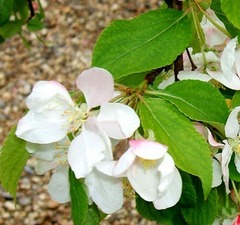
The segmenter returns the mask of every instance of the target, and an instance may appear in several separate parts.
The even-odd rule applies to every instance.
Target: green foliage
[[[15,35],[19,33],[21,30],[22,25],[23,25],[21,21],[17,20],[19,21],[11,21],[3,25],[0,29],[0,35],[5,39],[10,38]]]
[[[38,8],[38,10],[34,11],[33,7],[30,7],[28,1],[26,0],[0,0],[0,43],[4,42],[4,40],[10,38],[15,35],[18,34],[20,35],[24,43],[27,43],[26,39],[24,38],[22,34],[22,29],[23,31],[25,25],[27,25],[27,28],[29,32],[35,32],[41,30],[44,26],[44,13],[43,9],[39,0],[37,0]],[[33,11],[29,10],[32,9]]]
[[[217,210],[218,200],[217,191],[214,189],[212,189],[206,201],[204,198],[203,193],[200,182],[198,180],[194,179],[194,184],[196,189],[197,197],[197,202],[195,206],[196,207],[186,208],[182,208],[183,217],[187,222],[187,224],[192,225],[212,225],[217,215]]]
[[[225,26],[228,31],[232,36],[233,37],[237,36],[240,32],[239,29],[238,29],[234,26],[233,25],[226,16],[221,7],[221,3],[220,0],[212,0],[211,8],[215,13],[219,19],[223,22]]]
[[[202,137],[195,129],[190,121],[181,113],[178,110],[175,106],[168,102],[164,100],[156,98],[145,99],[145,103],[141,104],[140,111],[140,116],[144,130],[153,130],[156,140],[168,146],[169,152],[174,159],[175,163],[177,167],[186,172],[190,174],[198,176],[201,179],[203,187],[205,198],[209,193],[211,188],[212,180],[212,166],[210,158],[210,151],[208,146],[206,142]]]
[[[229,20],[233,25],[239,29],[240,29],[240,21],[239,17],[240,13],[240,0],[234,0],[236,1],[228,0],[221,0],[221,8],[222,10],[225,14]]]
[[[236,108],[234,107],[240,106],[240,91],[236,91],[232,99],[231,104],[231,108]]]
[[[70,168],[69,171],[70,188],[71,202],[71,207],[72,219],[74,223],[74,225],[98,225],[99,223],[105,216],[102,212],[100,212],[95,204],[89,205],[89,202],[88,197],[85,190],[85,186],[81,180],[76,179],[74,174],[72,170]]]
[[[13,6],[13,0],[0,0],[0,27],[8,21],[11,15]]]
[[[16,128],[14,126],[10,132],[6,139],[0,152],[0,182],[3,188],[8,192],[15,198],[17,189],[18,182],[24,167],[29,157],[29,153],[27,152],[25,148],[26,142],[23,140],[16,137],[15,132]]]
[[[183,12],[172,10],[152,10],[138,17],[128,21],[124,20],[115,21],[108,27],[102,33],[96,44],[93,55],[92,65],[104,68],[111,72],[116,80],[129,74],[132,74],[151,70],[156,68],[165,66],[170,64],[175,60],[177,56],[183,52],[188,45],[191,38],[191,27],[187,17]]]
[[[205,122],[219,129],[224,133],[224,125],[227,119],[228,115],[228,109],[224,98],[219,91],[208,83],[196,80],[182,80],[184,81],[176,82],[169,86],[158,95],[162,98],[168,100],[178,108],[178,110],[185,114],[188,117],[193,120]]]

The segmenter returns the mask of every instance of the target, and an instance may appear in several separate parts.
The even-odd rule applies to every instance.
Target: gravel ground
[[[39,34],[44,44],[37,39],[35,34],[24,34],[30,41],[31,48],[28,50],[24,45],[22,41],[19,37],[14,37],[0,46],[0,146],[10,129],[18,120],[23,114],[25,110],[25,98],[30,92],[36,81],[41,80],[55,80],[62,83],[69,90],[76,90],[75,85],[75,79],[80,72],[90,66],[92,50],[95,42],[102,29],[114,19],[125,18],[131,18],[150,9],[156,9],[160,4],[158,0],[140,0],[136,1],[122,0],[75,0],[69,1],[65,0],[54,0],[47,2],[43,1],[46,16],[45,27]],[[0,188],[0,225],[49,225],[53,224],[66,225],[71,225],[70,212],[69,204],[59,204],[51,200],[47,192],[46,187],[49,180],[50,173],[40,176],[36,176],[33,168],[34,162],[31,158],[26,166],[21,178],[17,195],[17,209],[9,195]],[[101,224],[104,225],[112,224],[133,225],[137,224],[142,225],[151,225],[156,224],[142,219],[134,209],[134,202],[126,200],[125,205],[122,209],[106,218]]]

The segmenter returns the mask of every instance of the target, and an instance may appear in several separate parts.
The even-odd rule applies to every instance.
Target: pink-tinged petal
[[[130,137],[136,130],[140,125],[140,119],[132,108],[126,105],[119,103],[105,103],[101,105],[101,106],[99,114],[97,118],[103,128],[106,132],[109,137],[116,139],[125,139]]]
[[[157,169],[158,165],[158,161],[155,161],[149,162],[149,160],[145,161],[138,158],[127,171],[127,176],[130,183],[133,188],[141,197],[142,198],[147,201],[152,201],[157,197],[158,187],[160,179],[160,175]]]
[[[229,163],[233,152],[230,145],[226,142],[228,141],[224,141],[225,145],[225,146],[222,152],[221,165],[223,177],[223,181],[224,181],[227,194],[230,193],[229,186]]]
[[[86,101],[88,105],[88,110],[95,107],[100,105],[105,102],[107,102],[112,99],[114,91],[114,83],[112,75],[107,71],[106,70],[101,68],[94,67],[89,69],[82,72],[78,77],[76,83],[77,83],[77,87],[82,91],[85,97]]]
[[[181,80],[189,80],[187,79],[194,80],[198,80],[207,82],[211,80],[212,78],[212,77],[206,74],[201,73],[197,71],[180,71],[178,74],[178,79]]]
[[[139,157],[144,159],[153,160],[159,159],[163,157],[166,154],[167,150],[167,146],[161,144],[157,142],[148,140],[133,140],[129,141],[130,148],[129,150],[131,151]]]
[[[110,160],[112,159],[111,144],[109,139],[104,132],[100,127],[96,119],[90,116],[85,123],[82,128],[82,132],[71,142],[68,153],[68,160],[71,167],[75,174],[76,178],[81,178],[86,176],[92,169],[95,164],[103,159]]]
[[[207,44],[211,47],[222,44],[227,38],[228,37],[224,34],[211,23],[206,17],[207,16],[203,16],[201,23],[201,26],[205,35],[206,41]],[[211,9],[208,9],[207,12],[212,20],[213,20],[222,27],[225,27],[223,23],[222,23]]]
[[[113,173],[113,175],[119,177],[117,176],[121,176],[125,175],[124,173],[128,170],[133,163],[136,157],[136,156],[133,152],[129,151],[126,151],[120,158],[117,162],[117,164],[115,166]]]
[[[181,196],[182,190],[182,180],[178,170],[176,169],[178,168],[174,168],[173,177],[171,180],[171,182],[168,187],[164,195],[158,195],[158,196],[153,202],[155,208],[159,210],[165,209],[173,206],[178,202]]]
[[[55,81],[40,81],[35,84],[35,85],[30,95],[26,98],[26,103],[29,109],[38,112],[45,110],[45,105],[48,105],[48,107],[54,107],[54,101],[64,104],[69,105],[73,107],[75,105],[74,104],[68,92],[64,86],[59,83]],[[53,102],[52,104],[51,106],[51,102]]]
[[[222,181],[222,173],[221,166],[219,162],[219,161],[214,158],[212,159],[213,173],[213,177],[212,186],[213,188],[215,187],[219,187],[217,186],[221,185]]]
[[[161,161],[161,162],[158,167],[158,171],[160,172],[161,179],[159,184],[158,187],[158,196],[164,195],[166,191],[169,187],[169,185],[172,181],[174,174],[175,167],[174,162],[171,156],[167,153],[166,153],[164,157]]]
[[[238,121],[238,114],[240,111],[240,106],[237,107],[233,110],[232,111],[229,116],[226,123],[225,128],[225,135],[230,138],[235,139],[238,135],[240,128]]]
[[[237,215],[232,224],[233,225],[240,225],[240,215]]]
[[[70,168],[63,166],[58,168],[57,169],[57,170],[53,173],[50,181],[48,185],[48,191],[52,199],[60,203],[70,202],[70,190],[69,186],[68,169]]]
[[[236,225],[234,224],[233,224],[233,220],[231,219],[224,219],[223,223],[221,224],[224,225]],[[240,224],[235,224],[238,225]]]
[[[102,211],[107,214],[113,213],[120,209],[122,207],[123,203],[123,193],[122,184],[120,179],[105,175],[100,172],[96,169],[93,169],[91,173],[86,176],[85,180],[85,184],[87,185],[89,192],[89,194],[91,198]]]
[[[207,128],[208,140],[209,144],[213,147],[219,148],[223,148],[225,145],[222,143],[217,142],[214,138],[210,130]]]

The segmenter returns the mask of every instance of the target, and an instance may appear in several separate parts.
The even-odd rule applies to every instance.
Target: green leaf
[[[13,6],[13,1],[11,0],[0,0],[0,26],[1,26],[6,23],[9,19],[11,15]]]
[[[21,21],[25,22],[28,18],[30,13],[29,10],[29,6],[27,0],[13,0],[13,9],[14,13],[20,16]]]
[[[39,16],[41,15],[36,15],[35,17],[30,20],[27,24],[27,29],[32,32],[41,30],[44,26],[44,24],[41,17]]]
[[[23,24],[22,25],[22,21],[9,21],[9,22],[5,24],[1,27],[0,28],[0,34],[3,38],[8,39],[6,38],[10,38],[21,31],[21,28]]]
[[[111,72],[116,79],[126,75],[147,71],[171,64],[176,58],[180,54],[185,50],[188,45],[191,38],[191,28],[190,23],[187,17],[183,12],[175,10],[163,9],[150,11],[132,20],[119,20],[114,22],[104,30],[96,44],[93,55],[92,65],[104,68]]]
[[[240,21],[239,17],[240,13],[240,0],[233,0],[235,1],[229,0],[221,0],[221,8],[222,10],[225,14],[229,20],[233,25],[239,29],[240,29]]]
[[[84,187],[80,180],[76,179],[74,173],[70,168],[69,170],[69,175],[70,187],[71,205],[71,209],[72,219],[74,223],[74,225],[83,225],[87,214],[88,208],[88,197],[84,189]]]
[[[197,132],[193,126],[192,122],[181,113],[177,109],[174,105],[164,100],[155,98],[144,99],[145,104],[142,103],[140,106],[140,114],[142,125],[145,131],[150,129],[154,132],[156,140],[168,146],[169,152],[173,158],[177,167],[186,172],[199,177],[202,182],[205,198],[208,195],[211,189],[212,179],[212,165],[210,157],[210,151],[207,143],[201,135]]]
[[[195,225],[212,225],[217,215],[217,211],[218,199],[217,191],[214,189],[212,189],[206,201],[204,199],[202,189],[200,183],[201,182],[196,182],[195,184],[197,196],[197,203],[195,207],[193,208],[183,208],[182,211],[184,218],[187,222],[188,224]]]
[[[89,205],[88,195],[86,194],[85,187],[83,180],[76,179],[74,173],[70,168],[69,170],[70,191],[71,199],[71,208],[72,218],[74,225],[99,225],[100,221],[105,217],[105,214],[99,211],[97,207],[94,203],[91,205]]]
[[[151,221],[155,221],[158,223],[166,225],[186,225],[186,223],[182,216],[180,212],[180,207],[176,206],[169,208],[165,210],[156,210],[152,202],[148,202],[144,200],[139,196],[137,194],[136,199],[136,208],[139,214],[143,217]]]
[[[27,152],[25,148],[26,142],[23,140],[16,137],[15,132],[16,128],[15,127],[11,129],[11,130],[4,142],[2,148],[0,152],[0,182],[3,188],[8,192],[15,198],[17,189],[18,182],[24,167],[29,157],[29,153]]]
[[[238,29],[235,27],[233,25],[228,19],[221,9],[221,4],[220,0],[212,0],[211,8],[215,13],[218,18],[223,22],[226,28],[231,35],[233,37],[237,36],[240,33],[239,29]]]
[[[237,171],[236,166],[234,162],[235,154],[234,155],[231,159],[230,163],[229,164],[229,175],[230,179],[236,181],[236,182],[240,182],[240,173]]]
[[[232,99],[231,104],[231,108],[236,108],[234,107],[240,106],[240,91],[236,91]]]
[[[197,80],[183,80],[175,83],[169,86],[159,94],[159,96],[175,105],[180,111],[193,120],[202,121],[207,123],[217,128],[223,132],[225,123],[228,117],[228,108],[226,102],[224,98],[218,90],[211,85],[209,83]]]

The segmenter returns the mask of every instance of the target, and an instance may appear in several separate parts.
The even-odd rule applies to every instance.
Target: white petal
[[[173,178],[166,191],[164,194],[165,195],[158,195],[158,196],[153,202],[155,208],[159,210],[161,209],[165,209],[173,206],[178,202],[181,196],[182,190],[182,180],[177,168],[174,168]]]
[[[164,89],[168,86],[174,83],[175,82],[175,78],[173,74],[171,75],[166,79],[165,79],[158,85],[158,89]]]
[[[217,142],[214,138],[210,130],[207,128],[208,138],[208,140],[209,144],[213,147],[219,148],[223,148],[224,146],[224,144]]]
[[[54,161],[48,161],[40,159],[38,159],[36,164],[35,167],[35,172],[39,175],[41,175],[48,171],[49,171],[56,168],[58,165],[59,164]]]
[[[122,184],[120,179],[105,175],[95,169],[93,169],[91,173],[86,176],[85,180],[85,184],[87,185],[89,192],[90,196],[92,199],[103,212],[107,214],[113,213],[120,209],[122,207],[123,203],[123,193]]]
[[[234,139],[238,136],[239,131],[240,127],[238,121],[238,114],[240,111],[240,106],[238,107],[237,107],[233,110],[232,111],[229,116],[226,123],[225,128],[225,133],[227,137]]]
[[[62,117],[58,114],[52,115],[52,116],[46,111],[43,112],[38,114],[31,111],[29,111],[24,117],[20,119],[17,126],[16,135],[20,138],[33,143],[46,144],[59,141],[65,137],[67,133],[69,128],[67,119]]]
[[[235,60],[235,50],[237,42],[237,38],[233,38],[235,39],[232,39],[228,42],[223,51],[220,62],[221,62],[221,66],[222,70],[226,77],[226,79],[230,79],[230,77],[228,78],[227,76],[230,70],[231,71],[232,71]]]
[[[98,106],[105,102],[107,102],[112,99],[114,91],[114,83],[112,75],[107,71],[101,68],[94,67],[89,69],[82,72],[78,77],[76,83],[77,83],[77,87],[82,91],[85,97],[86,101],[88,105],[88,110],[89,110],[94,107]]]
[[[158,162],[153,160],[152,162],[146,161],[142,160],[138,158],[127,171],[127,176],[130,183],[133,188],[141,197],[142,198],[147,201],[152,201],[156,198],[158,190],[157,190],[159,183],[160,179],[160,175],[157,169],[158,165]]]
[[[120,158],[117,163],[115,167],[113,172],[114,176],[121,176],[122,174],[128,170],[133,163],[136,157],[136,156],[133,152],[129,151],[126,151]]]
[[[84,177],[91,171],[94,164],[104,159],[112,160],[111,149],[111,144],[109,139],[104,132],[99,126],[95,118],[89,117],[85,124],[83,125],[81,134],[79,135],[71,142],[68,153],[68,160],[71,167],[75,174],[76,178],[80,178]]]
[[[169,185],[172,181],[174,174],[175,167],[174,162],[171,156],[167,153],[166,153],[164,157],[161,161],[159,165],[158,170],[160,172],[161,178],[160,183],[158,186],[158,195],[160,198],[160,195],[164,195],[165,191],[168,189]]]
[[[224,219],[223,223],[221,224],[224,225],[233,225],[233,220],[231,219]]]
[[[238,76],[236,74],[229,70],[229,71],[225,73],[217,71],[212,71],[207,68],[207,73],[213,78],[225,86],[233,90],[240,90],[240,80]]]
[[[212,186],[213,188],[219,186],[222,182],[222,173],[221,166],[218,160],[217,160],[213,158],[212,162],[213,170],[213,177]]]
[[[235,157],[234,161],[236,168],[238,172],[239,174],[240,172],[240,157],[239,153],[236,153],[235,151]]]
[[[240,48],[238,48],[235,52],[235,63],[236,71],[239,78],[240,76]]]
[[[117,162],[115,161],[102,161],[98,162],[96,165],[95,163],[95,168],[102,173],[106,175],[111,176],[113,177],[114,175],[113,171],[114,171],[115,166]]]
[[[50,181],[48,185],[48,191],[52,199],[60,203],[62,203],[69,202],[70,200],[69,180],[68,175],[68,167],[63,166],[58,168],[57,169],[54,173],[53,173]]]
[[[55,143],[53,144],[36,144],[28,142],[26,145],[26,150],[30,153],[31,153],[37,158],[39,158],[45,160],[52,161],[54,159],[56,151],[55,147]]]
[[[224,141],[225,145],[225,146],[222,152],[222,158],[221,163],[223,178],[223,180],[225,184],[227,194],[230,193],[229,186],[229,170],[228,166],[233,152],[232,151],[231,146],[226,142],[228,141]]]
[[[188,80],[186,79],[195,80],[199,80],[207,82],[212,79],[212,77],[206,74],[201,73],[197,71],[180,71],[178,74],[179,81],[180,80]]]
[[[129,142],[130,146],[129,150],[131,151],[139,157],[144,159],[153,160],[159,159],[163,157],[167,151],[167,146],[161,144],[157,142],[148,140],[132,140],[130,141]]]
[[[74,106],[74,104],[68,92],[64,86],[59,83],[55,81],[40,81],[35,84],[35,85],[30,95],[27,97],[26,102],[29,109],[34,111],[36,112],[40,112],[44,110],[46,105],[50,106],[49,102],[50,103],[56,101],[60,102],[64,102],[69,105]],[[51,105],[53,108],[53,103]]]
[[[119,103],[104,103],[106,104],[102,104],[100,110],[99,114],[97,118],[100,122],[103,128],[106,132],[109,137],[116,139],[124,139],[129,138],[140,125],[140,119],[132,108],[126,105]]]

